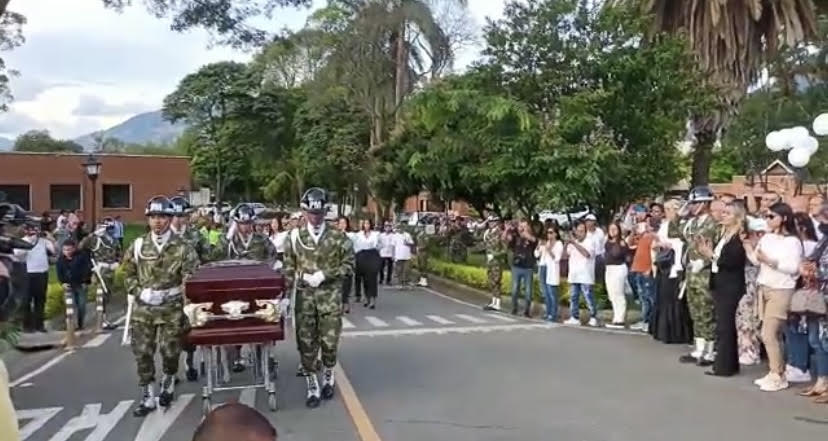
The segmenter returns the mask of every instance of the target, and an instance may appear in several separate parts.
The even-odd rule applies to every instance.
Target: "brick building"
[[[33,212],[39,214],[45,211],[56,212],[62,209],[71,210],[80,209],[85,220],[91,221],[93,196],[91,183],[83,166],[88,154],[53,153],[2,152],[0,156],[0,191],[4,192],[8,201],[16,203]],[[184,190],[189,191],[191,187],[191,176],[188,156],[157,156],[114,154],[101,154],[96,157],[101,164],[100,174],[96,181],[96,218],[120,215],[126,223],[143,221],[145,204],[148,199],[159,194],[172,195]]]

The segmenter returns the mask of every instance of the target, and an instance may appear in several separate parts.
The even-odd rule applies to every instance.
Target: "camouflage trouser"
[[[149,306],[136,302],[133,308],[131,323],[132,350],[136,358],[139,385],[143,386],[152,383],[155,379],[155,371],[154,356],[158,345],[162,360],[163,373],[169,375],[177,375],[180,354],[182,350],[182,339],[190,327],[183,311],[182,301],[176,301],[158,306]]]
[[[420,277],[425,277],[428,269],[428,255],[426,249],[421,249],[423,250],[418,250],[416,258],[417,266]]]
[[[686,293],[690,315],[693,323],[694,338],[701,338],[710,341],[714,340],[715,326],[715,322],[712,296],[709,288],[710,272],[708,269],[697,273],[688,273],[687,278],[687,282]]]
[[[107,311],[107,305],[109,304],[114,293],[114,276],[115,272],[113,270],[106,268],[102,268],[100,273],[108,290],[102,288],[100,281],[96,275],[92,276],[91,292],[97,294],[99,288],[103,290],[103,301],[104,311]]]
[[[489,290],[492,295],[497,298],[501,298],[502,267],[499,265],[488,265],[487,268],[488,284]]]
[[[341,281],[327,281],[324,285],[317,288],[301,288],[297,290],[295,302],[295,329],[299,353],[302,366],[306,372],[317,373],[317,357],[321,347],[321,354],[322,364],[326,367],[335,367],[337,360],[337,353],[342,324],[341,316],[342,312],[341,293],[340,294]]]
[[[467,247],[461,243],[451,242],[449,248],[450,260],[455,263],[465,263],[467,259]]]

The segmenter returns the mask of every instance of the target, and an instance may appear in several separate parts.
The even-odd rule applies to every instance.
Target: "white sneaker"
[[[787,389],[789,385],[788,381],[784,378],[778,375],[773,375],[760,386],[760,390],[767,392],[775,392]]]
[[[748,366],[756,364],[758,364],[758,361],[748,356],[740,356],[739,361],[740,365]]]
[[[607,328],[614,329],[624,329],[625,325],[622,323],[609,323],[605,325]]]
[[[596,318],[592,317],[588,322],[588,326],[593,327],[598,327],[599,325],[599,324]]]
[[[788,382],[795,383],[806,383],[811,381],[811,376],[808,371],[803,371],[796,367],[789,365],[787,371],[786,369],[785,378]]]
[[[643,331],[646,327],[647,326],[645,322],[641,321],[642,322],[638,322],[630,326],[631,331],[632,330],[639,331]]]
[[[770,372],[763,377],[754,380],[754,384],[761,387],[764,384],[769,381],[772,375]]]
[[[581,325],[581,324],[580,320],[571,317],[565,321],[564,324],[567,325]]]

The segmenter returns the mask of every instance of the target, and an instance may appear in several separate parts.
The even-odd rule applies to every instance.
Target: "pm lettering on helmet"
[[[152,202],[149,207],[149,211],[161,212],[164,211],[164,207],[162,203],[156,202]]]

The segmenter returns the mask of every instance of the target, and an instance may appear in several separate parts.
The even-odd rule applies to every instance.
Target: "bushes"
[[[439,259],[429,258],[429,271],[437,275],[474,288],[488,292],[488,280],[486,268],[477,266],[462,264],[452,263]],[[598,309],[602,309],[610,306],[604,286],[599,284],[595,286],[595,296]],[[504,269],[501,284],[501,293],[511,298],[511,272]],[[562,281],[559,291],[559,305],[569,305],[569,291],[567,282]],[[543,302],[543,298],[537,278],[537,272],[533,280],[533,301]],[[581,304],[586,307],[585,299],[581,299]]]

